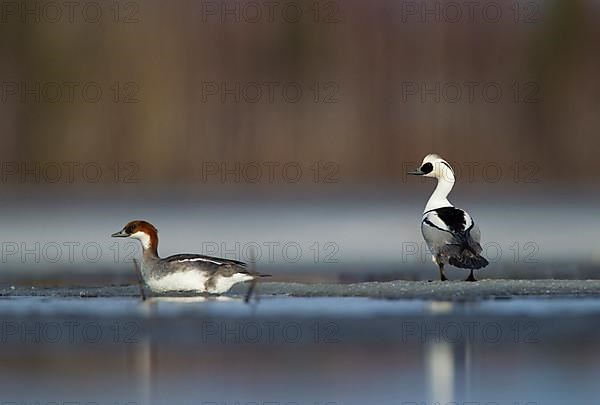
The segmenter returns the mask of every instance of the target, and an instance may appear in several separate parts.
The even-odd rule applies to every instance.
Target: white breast
[[[157,292],[178,291],[190,291],[205,292],[205,283],[207,279],[204,273],[194,270],[184,271],[170,274],[161,278],[151,278],[145,281],[150,289]]]
[[[206,282],[208,278],[205,273],[193,270],[174,273],[160,278],[150,278],[145,282],[151,290],[156,292],[185,291],[206,292],[214,294],[221,294],[230,290],[232,286],[238,283],[250,280],[253,277],[247,274],[237,273],[229,277],[218,276],[213,284],[211,282],[207,291],[206,286]]]

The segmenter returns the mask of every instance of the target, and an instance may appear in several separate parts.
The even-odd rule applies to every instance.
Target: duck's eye
[[[428,174],[429,173],[433,170],[433,166],[432,163],[428,162],[423,165],[422,166],[420,169],[424,174]]]
[[[129,234],[133,234],[134,232],[134,226],[130,225],[131,226],[126,227],[125,231]]]

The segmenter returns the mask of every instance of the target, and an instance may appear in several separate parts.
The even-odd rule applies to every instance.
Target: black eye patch
[[[127,232],[125,233],[132,234],[134,232],[134,228],[136,228],[132,225],[131,225],[127,227],[125,231]]]
[[[433,168],[433,164],[428,162],[421,166],[420,170],[424,173],[422,174],[427,174],[431,172],[432,172]]]

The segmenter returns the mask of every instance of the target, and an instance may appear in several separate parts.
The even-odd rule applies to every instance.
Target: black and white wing
[[[432,254],[437,255],[447,259],[453,266],[464,268],[478,268],[483,267],[488,264],[487,260],[480,256],[482,249],[480,243],[480,231],[468,213],[460,209],[453,207],[444,207],[429,211],[424,214],[421,227],[423,236]]]
[[[223,268],[230,268],[238,272],[245,273],[246,263],[240,261],[195,254],[180,254],[166,257],[163,262],[172,263],[177,263],[185,267],[201,268],[202,270],[209,271],[216,271]]]

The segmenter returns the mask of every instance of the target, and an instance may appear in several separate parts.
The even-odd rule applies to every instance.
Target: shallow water
[[[357,319],[386,316],[400,317],[405,316],[420,316],[425,317],[438,315],[482,317],[487,316],[555,316],[560,313],[576,316],[600,316],[600,298],[509,298],[485,299],[480,301],[464,303],[459,302],[416,300],[383,300],[359,297],[317,297],[305,298],[280,296],[272,297],[261,297],[247,305],[241,298],[225,296],[219,297],[202,297],[154,297],[143,301],[136,297],[82,298],[30,297],[0,297],[0,316],[65,316],[106,318],[127,317],[153,320],[174,317],[186,317],[264,318],[268,317],[319,318],[333,317],[343,319]]]
[[[236,404],[260,403],[335,404],[449,403],[453,401],[506,404],[596,403],[600,390],[596,380],[600,377],[600,300],[590,299],[498,299],[467,303],[413,300],[380,300],[364,298],[313,298],[267,297],[250,306],[235,298],[160,298],[143,301],[133,298],[86,298],[16,297],[0,299],[1,337],[0,387],[4,388],[3,400],[30,403],[39,402],[153,403]]]

